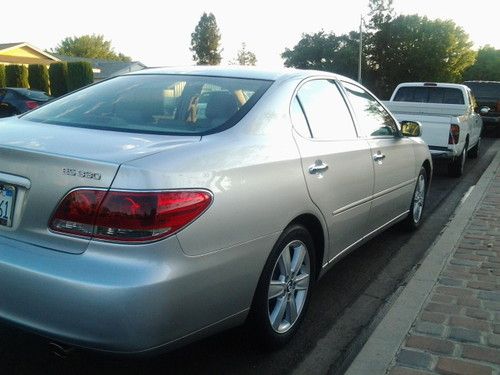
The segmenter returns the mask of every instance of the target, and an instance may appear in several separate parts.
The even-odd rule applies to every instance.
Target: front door
[[[374,231],[384,225],[406,214],[410,207],[411,199],[416,183],[415,157],[411,140],[401,136],[396,122],[387,110],[380,104],[376,98],[360,86],[346,82],[342,82],[354,111],[358,125],[371,148],[371,155],[375,176],[373,195],[373,201],[368,226],[370,231]]]

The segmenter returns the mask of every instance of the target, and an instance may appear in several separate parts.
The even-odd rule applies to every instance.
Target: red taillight
[[[200,191],[141,192],[132,192],[112,191],[106,192],[95,190],[76,190],[67,195],[60,204],[51,221],[50,228],[55,231],[92,237],[111,241],[142,242],[157,240],[177,232],[192,222],[204,212],[212,201],[212,197],[208,192]]]
[[[31,109],[35,109],[35,108],[39,107],[39,103],[35,101],[26,101],[25,103],[27,108],[31,110]]]
[[[451,124],[450,127],[449,138],[448,143],[451,144],[458,144],[459,141],[460,129],[459,125],[453,124]]]

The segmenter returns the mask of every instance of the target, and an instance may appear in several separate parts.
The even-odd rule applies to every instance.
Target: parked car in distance
[[[500,128],[500,82],[496,81],[466,81],[462,83],[467,86],[472,90],[478,105],[479,112],[482,117],[485,127],[489,127]]]
[[[24,115],[0,120],[0,318],[65,344],[111,352],[132,353],[168,349],[247,321],[256,336],[271,347],[284,344],[296,331],[305,314],[315,282],[342,257],[396,222],[412,230],[420,225],[432,174],[432,161],[427,145],[419,138],[420,124],[411,121],[400,126],[388,110],[364,87],[346,77],[324,72],[293,70],[266,71],[248,68],[192,67],[181,69],[150,69],[109,79],[62,97]],[[203,111],[195,107],[202,101]]]
[[[476,104],[470,89],[465,85],[446,83],[422,82],[400,83],[394,91],[389,101],[384,102],[399,121],[419,121],[422,125],[422,138],[428,145],[433,158],[447,159],[449,174],[455,177],[462,176],[467,155],[472,158],[476,158],[479,152],[482,123],[481,117],[476,111]]]
[[[8,87],[6,88],[0,88],[0,117],[7,117],[17,115],[36,108],[53,98],[42,91],[33,90],[24,88],[12,88]]]

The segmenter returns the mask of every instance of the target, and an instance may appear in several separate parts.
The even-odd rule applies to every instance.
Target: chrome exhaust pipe
[[[54,342],[50,342],[49,345],[49,349],[52,354],[61,359],[67,359],[70,354],[75,350],[75,348],[61,343]]]

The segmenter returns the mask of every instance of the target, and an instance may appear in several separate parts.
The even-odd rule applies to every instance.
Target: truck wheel
[[[474,159],[478,157],[480,149],[480,146],[481,138],[479,138],[475,146],[469,150],[468,155],[468,157]]]
[[[448,172],[451,177],[458,177],[462,176],[464,171],[464,167],[467,155],[467,151],[468,144],[466,143],[460,155],[451,161],[448,166]]]
[[[309,303],[315,272],[315,258],[314,245],[310,234],[303,226],[293,225],[286,229],[276,243],[265,265],[256,290],[248,322],[253,334],[260,343],[271,349],[284,345],[293,335],[302,321]]]

